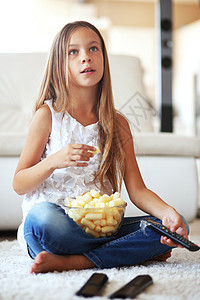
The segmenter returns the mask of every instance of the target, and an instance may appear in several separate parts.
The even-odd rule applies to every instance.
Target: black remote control
[[[107,275],[106,275],[102,273],[94,273],[83,286],[76,294],[76,295],[86,297],[90,297],[97,296],[107,281],[108,279]]]
[[[148,227],[164,236],[166,236],[176,243],[184,247],[190,251],[198,251],[200,248],[199,246],[175,232],[171,232],[170,229],[159,223],[149,218],[145,218],[141,221],[141,225],[143,224]]]
[[[132,280],[121,288],[111,295],[109,297],[110,299],[119,298],[123,298],[121,299],[128,298],[133,298],[140,293],[150,285],[153,284],[153,281],[151,276],[147,275],[139,275]]]

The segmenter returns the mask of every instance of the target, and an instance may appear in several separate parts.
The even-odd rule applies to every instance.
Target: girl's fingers
[[[88,166],[88,163],[86,163],[76,162],[75,166],[80,167],[84,167]]]
[[[77,161],[89,161],[90,158],[94,156],[94,153],[92,153],[93,149],[97,150],[95,149],[97,148],[87,145],[75,144],[72,149],[72,154],[71,152],[72,158],[72,160]]]
[[[71,157],[73,161],[89,161],[91,157],[95,156],[91,153],[86,153],[88,152],[81,154],[73,154]]]
[[[165,244],[170,247],[177,247],[184,248],[182,246],[175,243],[170,239],[166,237],[162,236],[160,242],[163,244]]]
[[[80,150],[91,151],[93,151],[91,152],[96,151],[96,147],[90,146],[91,145],[79,144],[74,144],[71,146],[75,149]]]
[[[84,161],[84,162],[72,160],[70,162],[69,161],[67,165],[73,167],[71,166],[76,167],[74,166],[79,167],[83,167],[88,166],[88,163]]]
[[[162,236],[161,239],[161,243],[164,244],[165,244],[170,247],[175,247],[179,246],[176,244],[170,239],[166,237]]]
[[[97,149],[96,148],[92,146],[81,144],[69,144],[69,145],[65,147],[57,153],[60,153],[58,154],[60,162],[58,168],[64,168],[70,166],[74,166],[83,167],[88,166],[88,163],[91,158],[95,155],[91,152]]]

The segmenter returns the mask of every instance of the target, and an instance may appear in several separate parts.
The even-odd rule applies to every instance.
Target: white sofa
[[[150,106],[146,100],[142,77],[141,65],[139,59],[135,57],[126,56],[110,55],[110,62],[114,96],[117,108],[128,117],[132,126],[137,158],[142,175],[147,186],[158,194],[168,203],[172,205],[190,221],[194,219],[197,213],[198,193],[198,179],[196,159],[200,157],[200,140],[194,137],[179,136],[169,133],[153,133],[152,119],[156,111]],[[10,54],[0,54],[0,104],[1,108],[0,113],[0,188],[1,192],[0,199],[0,230],[15,230],[21,222],[22,215],[21,210],[21,205],[22,197],[16,194],[12,189],[12,178],[21,152],[24,144],[28,128],[31,120],[34,103],[42,77],[47,58],[47,53]],[[126,212],[126,216],[142,214],[143,213],[131,204],[125,188],[123,185],[122,194],[123,198],[129,203]]]

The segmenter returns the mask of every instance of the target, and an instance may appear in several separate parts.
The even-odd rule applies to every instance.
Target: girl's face
[[[85,28],[80,28],[76,29],[69,40],[68,49],[68,63],[69,79],[69,83],[70,87],[85,88],[93,87],[97,86],[103,75],[104,69],[104,61],[101,43],[99,36],[92,30]]]

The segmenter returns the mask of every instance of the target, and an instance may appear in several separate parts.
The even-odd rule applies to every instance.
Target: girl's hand
[[[188,236],[186,228],[182,218],[181,217],[174,209],[172,209],[163,217],[162,222],[162,224],[167,227],[173,232],[176,232],[182,236],[186,238],[188,238]],[[172,240],[167,237],[162,236],[161,239],[161,243],[164,244],[165,244],[171,247],[181,247],[182,249],[182,246],[175,244]]]
[[[52,164],[53,164],[55,169],[57,169],[66,168],[70,166],[83,167],[87,166],[89,164],[87,163],[94,155],[93,153],[88,151],[96,151],[96,148],[88,145],[82,144],[70,144],[65,147],[64,147],[60,150],[51,156]]]

